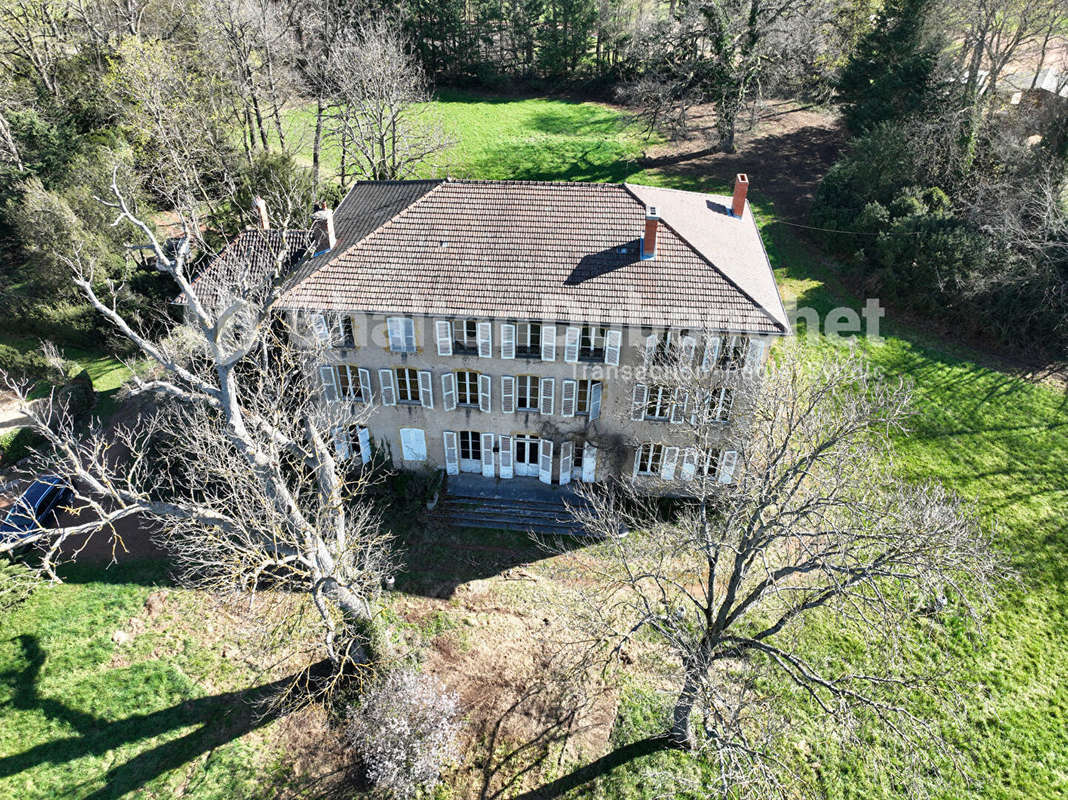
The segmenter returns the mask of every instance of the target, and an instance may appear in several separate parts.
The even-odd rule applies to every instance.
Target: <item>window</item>
[[[583,360],[589,360],[603,362],[605,358],[605,343],[606,329],[602,327],[588,326],[583,326],[581,330],[579,353],[579,358]]]
[[[588,414],[590,410],[591,399],[594,391],[594,386],[599,386],[601,382],[583,379],[578,380],[578,388],[576,402],[576,414]]]
[[[520,323],[517,327],[517,332],[516,351],[517,355],[526,357],[537,358],[541,356],[541,327],[540,323],[531,322],[533,323]]]
[[[699,455],[697,469],[700,475],[714,479],[718,477],[720,458],[720,451],[717,449],[710,449],[707,453],[702,464]]]
[[[393,317],[387,319],[387,329],[389,340],[390,350],[394,352],[412,353],[416,352],[416,344],[414,326],[414,321],[410,318]]]
[[[350,365],[342,364],[334,366],[340,397],[365,402],[366,398],[363,395],[357,367]]]
[[[453,340],[453,352],[457,354],[474,354],[478,353],[477,334],[477,320],[473,319],[452,320]]]
[[[400,428],[402,451],[402,459],[405,461],[425,461],[427,456],[425,433],[422,429],[414,428]]]
[[[460,458],[466,460],[481,460],[481,433],[472,431],[460,431],[459,436]]]
[[[648,443],[639,446],[636,456],[636,460],[635,473],[639,475],[658,475],[661,470],[661,464],[663,457],[664,445]]]
[[[655,420],[665,420],[669,418],[673,393],[671,387],[657,386],[651,386],[649,389],[649,395],[646,409],[645,418]]]
[[[573,459],[573,469],[581,471],[583,466],[583,461],[584,443],[580,441],[574,444]]]
[[[479,373],[472,371],[458,371],[456,374],[457,392],[457,404],[462,405],[477,406],[479,402],[478,391],[478,383]]]
[[[717,363],[717,368],[723,370],[730,370],[737,369],[743,366],[748,343],[747,337],[739,335],[725,336]]]
[[[535,376],[525,375],[517,376],[517,409],[523,411],[539,411],[539,378]]]
[[[396,368],[395,370],[397,383],[398,401],[404,403],[411,403],[420,404],[417,370],[409,368]]]

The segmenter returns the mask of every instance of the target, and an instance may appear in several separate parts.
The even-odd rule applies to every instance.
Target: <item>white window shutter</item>
[[[542,327],[541,332],[541,359],[544,361],[554,361],[556,357],[556,325],[547,325]]]
[[[403,461],[410,461],[417,462],[426,460],[427,454],[425,433],[422,429],[416,428],[401,428],[400,433],[401,437],[402,457]]]
[[[310,319],[312,331],[319,342],[325,344],[330,342],[330,333],[329,326],[323,314],[312,314]]]
[[[413,318],[402,318],[402,325],[404,333],[404,342],[405,352],[416,352],[416,342],[414,322]]]
[[[632,398],[632,405],[631,420],[643,420],[648,403],[648,387],[644,384],[639,383],[634,386]]]
[[[370,371],[364,368],[358,368],[358,374],[359,382],[361,389],[361,393],[364,403],[370,404],[372,401],[372,391]]]
[[[562,383],[561,410],[561,415],[565,417],[574,417],[576,408],[577,381],[569,379],[565,379]]]
[[[329,365],[324,365],[320,367],[320,375],[323,387],[324,398],[329,402],[337,402],[339,398],[339,394],[336,371],[334,367]]]
[[[691,447],[684,450],[680,472],[680,476],[683,481],[692,481],[695,475],[696,470],[697,454],[696,448]]]
[[[688,392],[680,388],[676,388],[673,393],[673,400],[671,406],[670,418],[672,423],[678,424],[683,422],[685,418],[685,413],[688,397]]]
[[[433,398],[432,373],[429,371],[418,371],[418,383],[420,402],[423,407],[430,409],[434,408]]]
[[[383,406],[392,406],[396,405],[395,375],[391,369],[380,369],[379,374],[382,402]]]
[[[478,356],[481,358],[488,358],[492,357],[492,322],[486,321],[477,323],[477,336]]]
[[[404,352],[404,319],[399,317],[391,317],[387,319],[387,328],[390,350],[396,352]]]
[[[515,413],[516,393],[516,378],[513,376],[502,376],[501,381],[501,412],[510,414]]]
[[[715,418],[721,422],[725,422],[729,420],[734,398],[733,392],[728,392],[726,386],[721,392]]]
[[[737,462],[737,451],[731,450],[727,450],[722,453],[719,468],[719,482],[727,484],[731,483]]]
[[[498,437],[499,449],[499,472],[501,478],[512,478],[514,474],[514,456],[513,449],[514,445],[512,436],[506,435],[502,435]]]
[[[622,338],[622,332],[618,330],[609,330],[606,335],[605,340],[605,363],[611,365],[619,365]]]
[[[637,479],[643,451],[646,446],[644,443],[635,448],[634,456],[634,460],[632,473],[632,477]]]
[[[453,431],[443,431],[443,445],[444,449],[446,473],[450,475],[455,475],[459,474],[458,457],[457,434]]]
[[[590,421],[598,419],[601,411],[603,386],[601,382],[595,382],[590,385],[590,396],[588,404],[588,417]]]
[[[441,376],[442,394],[442,406],[445,411],[450,411],[456,409],[456,378],[455,374],[450,372]]]
[[[691,336],[684,336],[681,341],[681,356],[684,363],[688,365],[692,363],[696,352],[697,340]]]
[[[539,460],[539,480],[544,483],[550,484],[552,480],[553,444],[551,441],[543,439],[540,443]]]
[[[332,430],[335,453],[338,459],[344,461],[349,459],[352,454],[352,450],[351,443],[348,432],[345,426],[336,426]]]
[[[501,359],[515,359],[516,331],[516,325],[507,323],[501,326]]]
[[[559,484],[564,485],[570,483],[573,463],[573,444],[570,440],[561,444],[560,453]]]
[[[452,356],[452,336],[451,323],[447,320],[437,320],[435,324],[437,348],[437,354],[440,356]]]
[[[494,434],[490,433],[482,433],[480,441],[481,449],[482,476],[486,477],[494,477],[494,455],[493,450]]]
[[[581,329],[579,327],[569,326],[565,332],[565,344],[564,361],[567,363],[576,363],[578,359]]]
[[[368,429],[364,427],[360,427],[358,434],[358,439],[360,450],[361,461],[365,464],[369,462],[371,457],[371,452]]]
[[[596,478],[596,463],[597,449],[586,442],[583,448],[582,477],[582,482],[594,482]]]
[[[648,367],[651,364],[656,352],[658,341],[658,336],[654,333],[646,337],[644,345],[644,355],[643,357],[644,365]]]
[[[544,415],[552,415],[554,410],[555,378],[541,378],[539,387],[540,413]]]
[[[492,378],[487,375],[478,375],[479,402],[479,407],[481,411],[488,413],[492,410],[491,394]]]
[[[673,480],[679,455],[679,448],[673,446],[665,448],[663,456],[663,461],[661,469],[661,476],[663,480]]]
[[[704,370],[710,370],[714,368],[718,359],[719,352],[721,345],[722,337],[717,334],[707,334],[705,348],[701,368]]]
[[[763,357],[766,344],[763,339],[750,339],[746,360],[746,371],[755,376],[760,373],[763,363]]]

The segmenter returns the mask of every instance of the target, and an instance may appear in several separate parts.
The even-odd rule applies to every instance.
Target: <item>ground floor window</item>
[[[481,433],[473,431],[459,431],[459,438],[460,458],[466,460],[481,460]]]
[[[635,473],[638,475],[656,475],[660,473],[664,448],[662,444],[647,443],[639,446],[636,456],[636,462]]]

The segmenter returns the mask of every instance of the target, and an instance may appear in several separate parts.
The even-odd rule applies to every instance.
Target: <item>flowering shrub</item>
[[[444,692],[434,679],[409,669],[401,669],[386,674],[362,697],[359,705],[348,710],[347,739],[365,765],[368,777],[377,787],[388,791],[399,800],[413,797],[419,789],[431,790],[440,780],[442,766],[455,755],[455,740],[460,726],[457,720],[458,700],[454,693]]]

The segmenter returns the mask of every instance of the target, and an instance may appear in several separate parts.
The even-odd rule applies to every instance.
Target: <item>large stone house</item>
[[[642,382],[642,368],[665,342],[674,342],[702,369],[761,368],[771,339],[789,333],[789,324],[746,195],[748,181],[739,175],[733,198],[630,184],[560,183],[450,180],[357,183],[334,212],[318,211],[311,253],[297,262],[278,307],[302,320],[328,347],[318,370],[324,402],[374,410],[360,415],[363,424],[337,430],[335,445],[342,456],[369,459],[373,447],[387,453],[398,467],[442,467],[448,474],[473,473],[489,479],[536,478],[548,484],[601,480],[615,472],[681,481],[693,476],[694,457],[672,441],[680,410],[669,391]],[[736,455],[724,450],[713,466],[723,481],[731,480]],[[726,389],[714,400],[725,427],[732,423],[731,393]]]

